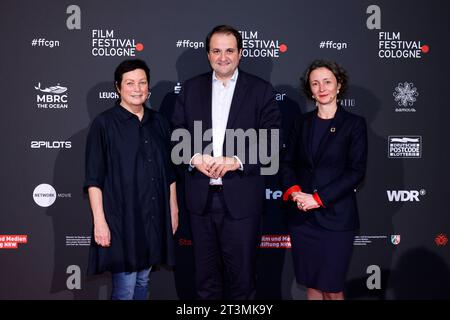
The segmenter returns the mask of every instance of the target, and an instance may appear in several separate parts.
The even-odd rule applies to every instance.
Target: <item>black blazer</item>
[[[320,142],[318,150],[314,159],[310,147],[310,142],[312,131],[312,121],[317,112],[316,110],[309,112],[295,122],[284,152],[281,169],[282,186],[285,190],[294,185],[299,185],[303,192],[310,193],[317,192],[325,207],[312,210],[306,213],[301,212],[297,209],[290,210],[289,221],[294,224],[301,223],[310,215],[314,214],[316,222],[326,229],[335,230],[350,230],[359,228],[359,219],[355,193],[357,187],[364,177],[366,169],[367,153],[367,132],[365,119],[359,116],[350,113],[339,106],[328,131]]]
[[[227,129],[279,129],[281,122],[280,112],[275,99],[275,92],[271,84],[264,80],[239,70],[238,76],[228,118]],[[224,157],[237,155],[243,163],[244,171],[238,170],[229,172],[222,178],[224,189],[224,195],[227,207],[232,217],[241,218],[261,214],[263,210],[264,196],[264,176],[260,175],[260,164],[249,164],[249,145],[247,140],[245,146],[245,155],[238,152],[235,147],[232,153],[226,154],[227,137],[225,137],[223,153]],[[175,104],[175,108],[172,118],[173,129],[184,128],[194,137],[194,121],[202,121],[202,134],[208,129],[212,128],[212,71],[190,79],[185,82]],[[185,192],[187,209],[194,214],[203,214],[206,205],[210,178],[195,169],[191,170],[186,164],[185,169]],[[212,141],[203,141],[200,148],[194,149],[195,145],[192,137],[190,153],[184,155],[185,162],[190,160],[195,153],[204,153],[205,147],[211,143],[210,154],[212,155]]]

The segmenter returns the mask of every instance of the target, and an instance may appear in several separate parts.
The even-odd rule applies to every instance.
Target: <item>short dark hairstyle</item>
[[[239,51],[241,50],[243,46],[243,42],[242,37],[238,30],[231,26],[227,25],[219,25],[215,27],[208,33],[205,43],[206,51],[208,53],[209,53],[210,47],[210,41],[212,36],[217,33],[227,34],[231,34],[236,38],[238,50]]]
[[[120,87],[120,85],[122,81],[123,74],[137,69],[141,69],[144,70],[145,74],[146,74],[147,82],[149,82],[149,75],[150,71],[149,68],[145,62],[145,61],[138,59],[128,59],[130,60],[125,60],[120,63],[116,68],[115,73],[114,71],[115,88]]]
[[[326,68],[332,72],[336,78],[338,83],[341,85],[339,92],[338,97],[342,96],[346,91],[348,87],[348,77],[347,73],[344,68],[342,68],[338,63],[331,61],[319,59],[313,61],[305,71],[303,76],[300,81],[301,81],[301,86],[304,93],[308,99],[313,100],[312,93],[309,81],[310,74],[314,70],[322,67]]]

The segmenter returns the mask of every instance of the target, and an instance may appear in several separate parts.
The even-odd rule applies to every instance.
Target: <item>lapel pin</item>
[[[330,130],[330,132],[334,133],[336,130],[336,128],[335,127],[331,127]]]

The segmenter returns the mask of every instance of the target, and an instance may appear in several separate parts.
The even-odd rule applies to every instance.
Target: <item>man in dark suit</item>
[[[213,71],[193,78],[185,82],[177,100],[172,119],[174,129],[181,128],[187,130],[194,139],[198,138],[198,132],[202,135],[201,143],[191,142],[194,149],[189,155],[190,160],[185,173],[185,184],[186,206],[190,215],[194,249],[196,291],[200,299],[224,299],[224,275],[227,280],[230,299],[251,299],[254,295],[256,253],[260,238],[260,224],[264,198],[264,178],[261,174],[261,160],[259,150],[263,144],[265,148],[270,148],[272,157],[277,152],[278,136],[271,133],[277,133],[281,120],[279,110],[274,97],[274,89],[268,82],[237,69],[242,53],[242,38],[239,32],[232,27],[223,25],[214,28],[207,36],[205,45],[209,61]],[[266,139],[262,137],[260,129],[265,129],[269,132]],[[234,145],[236,140],[245,141],[239,146]],[[243,131],[248,134],[241,140]]]

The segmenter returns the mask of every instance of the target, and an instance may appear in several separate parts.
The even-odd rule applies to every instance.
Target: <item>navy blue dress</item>
[[[292,253],[296,278],[297,282],[309,288],[313,288],[326,292],[340,292],[344,290],[345,279],[352,253],[355,230],[342,231],[328,230],[323,227],[316,221],[314,210],[304,213],[297,213],[306,215],[305,221],[301,224],[289,224],[292,246]],[[310,141],[310,148],[314,158],[321,142],[323,138],[329,130],[333,119],[322,119],[315,115],[312,121],[312,133]]]
[[[174,265],[173,240],[169,202],[170,196],[169,185],[176,180],[170,158],[170,133],[169,124],[162,115],[145,107],[142,120],[118,104],[107,110],[94,119],[88,135],[86,149],[86,173],[84,186],[85,192],[91,185],[102,189],[105,218],[111,231],[111,247],[97,246],[92,235],[87,274],[97,274],[105,271],[116,272],[132,272],[141,270],[156,264]]]

